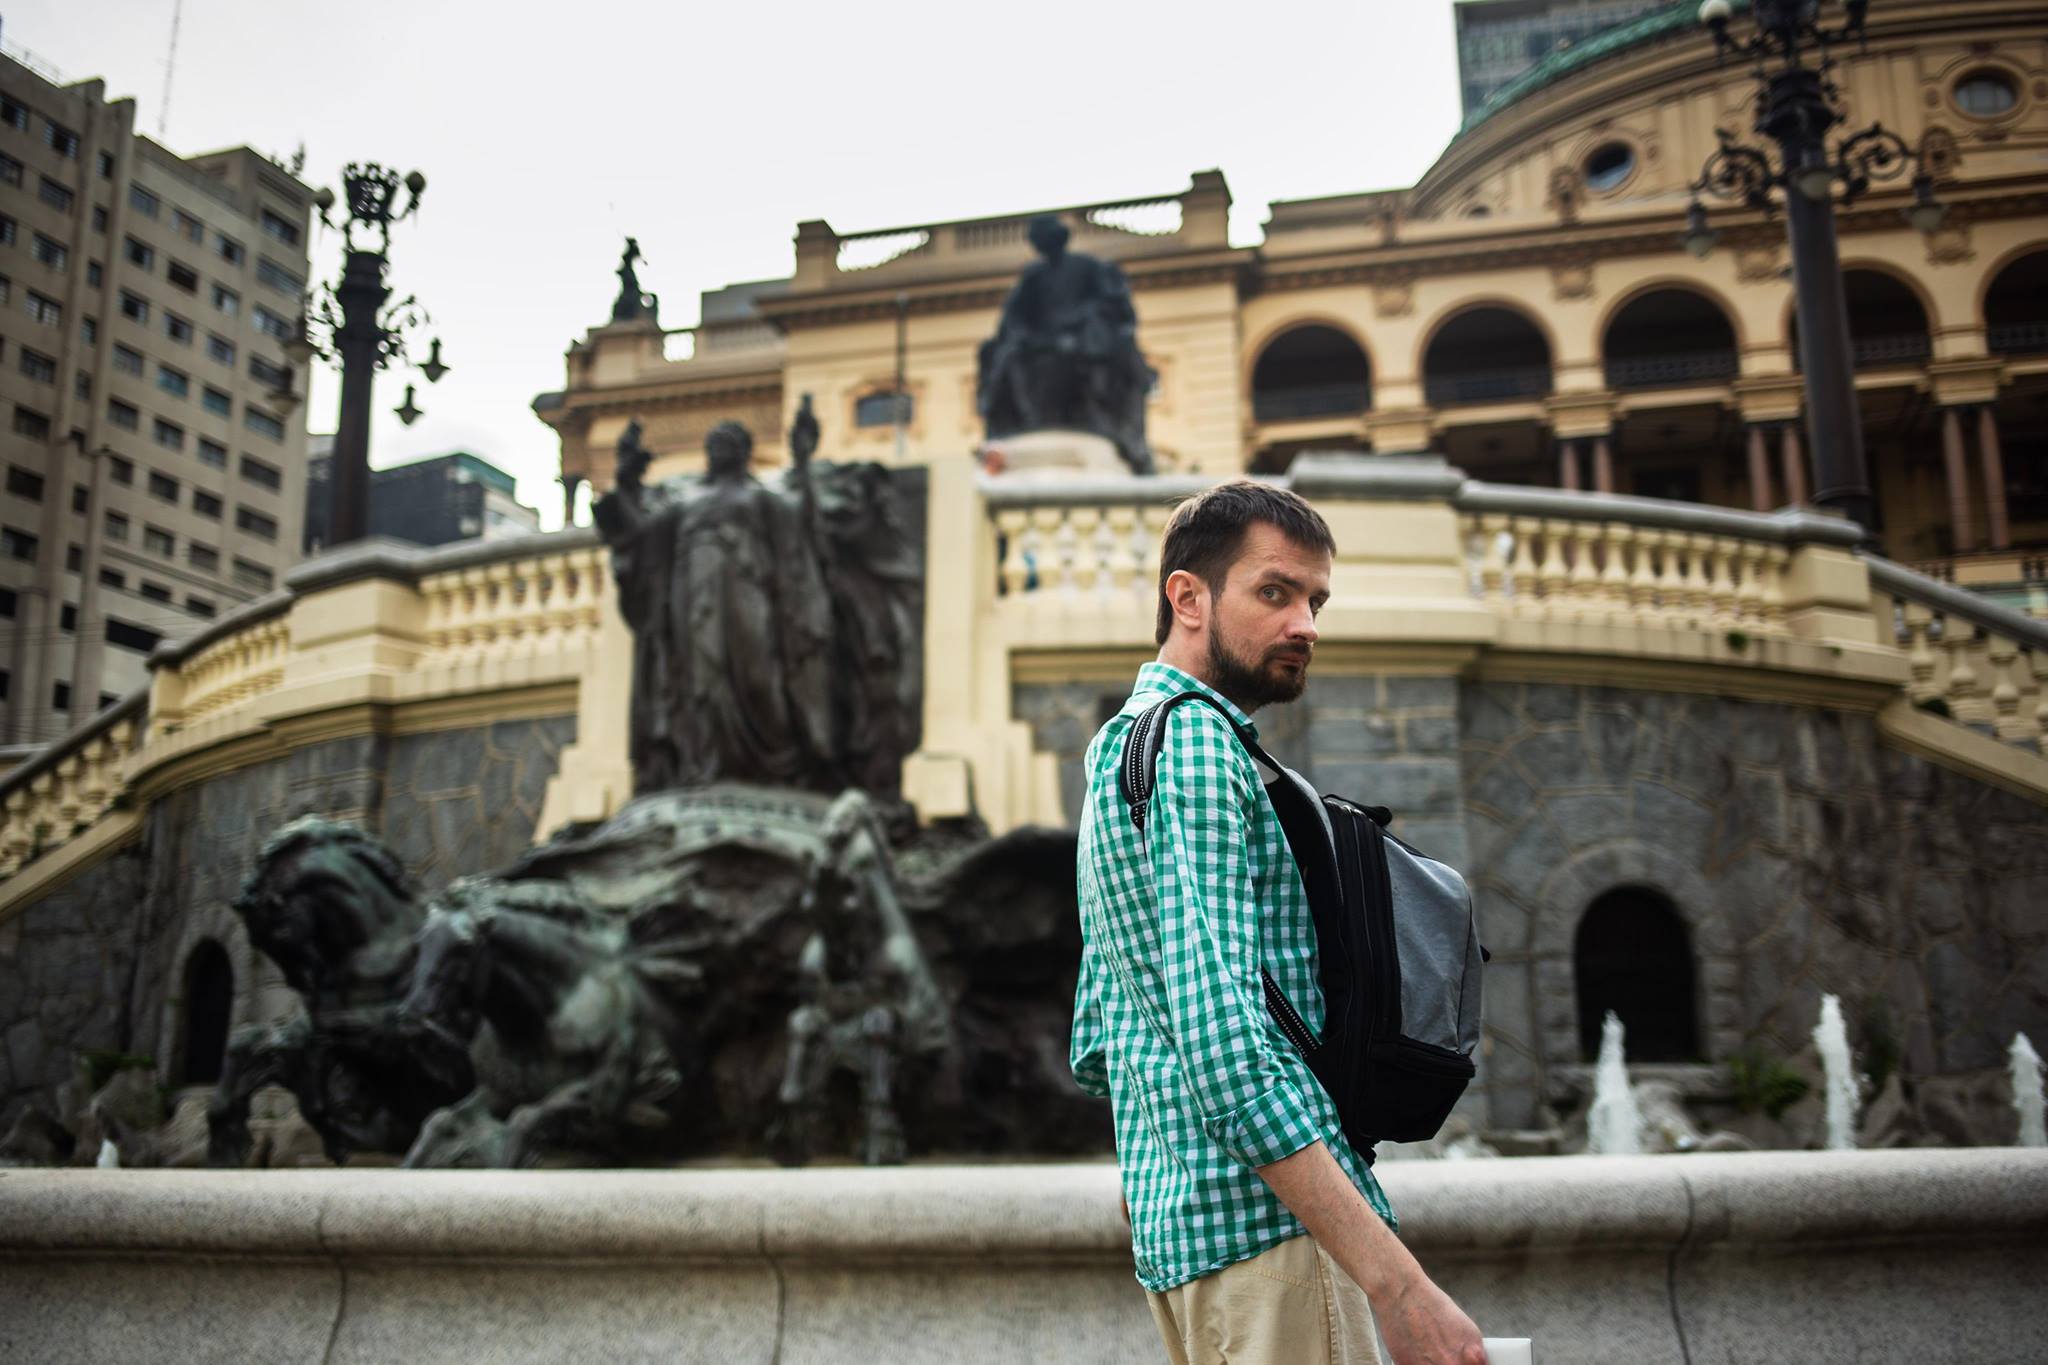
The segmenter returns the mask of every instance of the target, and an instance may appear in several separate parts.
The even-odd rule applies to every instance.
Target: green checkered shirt
[[[1111,1099],[1123,1187],[1130,1208],[1137,1279],[1149,1290],[1163,1290],[1253,1256],[1306,1231],[1255,1170],[1322,1140],[1376,1212],[1392,1226],[1393,1213],[1368,1167],[1343,1137],[1334,1104],[1266,1011],[1259,972],[1263,965],[1318,1034],[1324,1018],[1312,914],[1284,835],[1252,761],[1221,714],[1199,703],[1182,704],[1169,715],[1145,830],[1135,829],[1119,790],[1119,761],[1132,720],[1157,701],[1188,691],[1203,692],[1256,735],[1245,713],[1181,670],[1154,662],[1141,668],[1132,697],[1092,740],[1087,756],[1089,787],[1079,835],[1078,888],[1084,942],[1071,1044],[1071,1068],[1084,1091]]]

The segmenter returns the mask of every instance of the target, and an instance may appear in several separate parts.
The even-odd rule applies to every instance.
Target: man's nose
[[[1289,623],[1289,638],[1311,645],[1318,640],[1319,636],[1313,611],[1305,603],[1293,613]]]

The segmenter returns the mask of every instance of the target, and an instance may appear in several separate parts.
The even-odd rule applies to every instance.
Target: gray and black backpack
[[[1257,765],[1287,838],[1309,900],[1318,939],[1319,972],[1327,1012],[1323,1034],[1317,1039],[1268,972],[1261,972],[1267,1010],[1333,1099],[1348,1140],[1370,1162],[1375,1141],[1417,1142],[1434,1137],[1475,1074],[1473,1054],[1479,1039],[1482,965],[1487,955],[1478,940],[1470,893],[1458,872],[1387,833],[1391,811],[1317,793],[1303,777],[1277,763],[1215,703],[1201,693],[1183,693],[1150,707],[1133,720],[1121,759],[1120,788],[1136,827],[1144,828],[1168,714],[1182,702],[1199,701],[1223,714]]]

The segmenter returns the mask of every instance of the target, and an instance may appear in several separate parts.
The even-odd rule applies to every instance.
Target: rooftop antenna
[[[173,13],[167,54],[165,64],[163,94],[160,102],[159,125],[159,142],[167,138],[167,127],[182,9],[182,0],[173,0]]]

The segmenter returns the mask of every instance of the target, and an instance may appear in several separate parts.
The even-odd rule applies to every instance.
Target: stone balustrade
[[[0,778],[0,880],[91,831],[139,776],[231,740],[245,738],[289,715],[318,713],[358,704],[399,704],[581,681],[611,606],[608,561],[593,532],[582,530],[429,550],[393,541],[365,541],[299,566],[287,576],[286,587],[227,614],[193,637],[164,643],[151,658],[152,684]]]
[[[1870,561],[1874,608],[1881,632],[1905,653],[1910,677],[1906,690],[1916,704],[1993,735],[2004,742],[2048,753],[2048,625],[1880,559]]]

